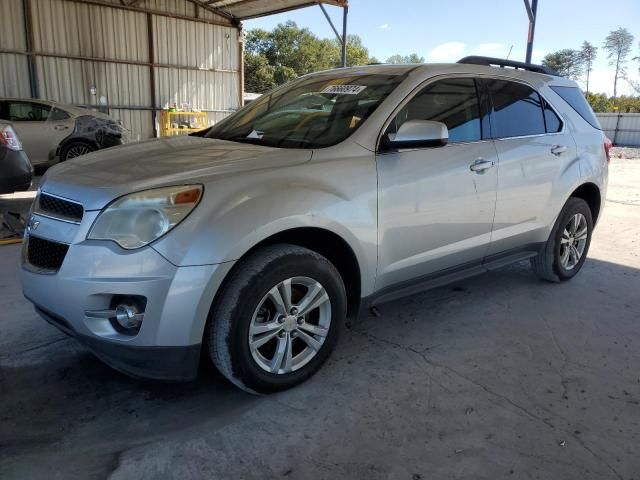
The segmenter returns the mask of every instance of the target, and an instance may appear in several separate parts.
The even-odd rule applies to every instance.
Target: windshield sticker
[[[363,91],[367,86],[353,85],[329,85],[319,93],[330,94],[336,94],[357,95]]]
[[[253,130],[250,134],[245,137],[246,138],[258,139],[262,139],[263,137],[263,133],[256,130]]]

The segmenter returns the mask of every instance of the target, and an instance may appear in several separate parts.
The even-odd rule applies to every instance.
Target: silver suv
[[[307,75],[265,95],[212,128],[192,136],[157,139],[92,153],[52,168],[43,179],[24,240],[22,278],[25,295],[45,319],[83,343],[110,366],[134,376],[176,380],[195,378],[201,357],[210,358],[223,375],[239,387],[252,392],[269,392],[288,388],[310,377],[330,355],[346,317],[356,317],[358,310],[528,258],[541,278],[556,282],[571,279],[583,265],[605,195],[608,163],[606,139],[576,84],[537,66],[470,57],[457,64],[385,65],[348,68]]]

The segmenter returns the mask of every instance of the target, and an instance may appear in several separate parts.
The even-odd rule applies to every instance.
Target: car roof
[[[362,74],[381,75],[412,75],[428,77],[440,74],[468,74],[481,76],[500,77],[508,79],[520,80],[538,86],[545,84],[576,86],[575,82],[566,78],[554,75],[529,71],[520,69],[470,64],[452,63],[426,63],[424,64],[376,64],[335,69],[309,74],[310,76],[321,75],[334,75],[345,76]]]

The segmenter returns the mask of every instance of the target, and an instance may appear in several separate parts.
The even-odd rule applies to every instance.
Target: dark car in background
[[[27,156],[23,150],[21,143],[11,125],[0,120],[0,194],[5,194],[20,191],[28,190],[31,185],[33,172],[33,168]]]
[[[118,121],[103,113],[69,105],[64,105],[49,101],[30,99],[0,98],[0,119],[10,122],[21,140],[25,151],[34,166],[47,166],[98,150],[125,143],[128,138],[128,132]]]

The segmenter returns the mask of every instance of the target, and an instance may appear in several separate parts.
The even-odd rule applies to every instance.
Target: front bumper
[[[151,347],[127,345],[104,341],[95,337],[82,335],[74,330],[70,322],[48,311],[34,303],[36,312],[48,322],[70,336],[75,338],[86,347],[97,357],[112,368],[135,378],[140,378],[167,381],[188,381],[196,378],[200,359],[200,344],[185,346],[163,347]]]
[[[33,268],[23,256],[22,281],[24,295],[47,321],[80,341],[107,364],[132,376],[166,380],[185,380],[196,378],[202,337],[212,300],[228,264],[176,267],[149,246],[135,251],[124,251],[112,242],[85,241],[87,227],[93,223],[93,212],[86,212],[82,224],[75,226],[34,214],[33,219],[40,222],[38,229],[28,234],[24,244],[28,245],[28,235],[67,243],[69,247],[61,266],[56,273],[42,273]],[[86,314],[90,311],[109,309],[114,298],[125,295],[145,297],[146,303],[142,325],[136,335],[127,335],[117,330],[109,319],[96,318]]]

